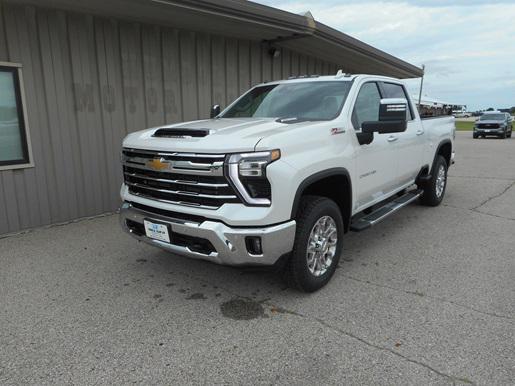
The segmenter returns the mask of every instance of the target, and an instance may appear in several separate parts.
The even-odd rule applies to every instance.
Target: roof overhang
[[[343,64],[343,70],[347,72],[376,74],[402,78],[412,78],[422,76],[424,70],[316,21],[309,15],[299,15],[248,1],[238,0],[3,0],[8,3],[24,4],[82,12],[103,16],[166,26],[182,29],[223,35],[258,41],[273,41],[274,45],[286,47],[337,64]]]

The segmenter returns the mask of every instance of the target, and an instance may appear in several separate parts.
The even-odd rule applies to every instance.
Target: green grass
[[[457,131],[469,131],[473,130],[473,129],[475,122],[473,121],[457,121],[459,120],[455,121]]]

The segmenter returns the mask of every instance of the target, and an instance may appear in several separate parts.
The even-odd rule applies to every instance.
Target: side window
[[[411,106],[409,104],[409,99],[407,95],[403,86],[398,84],[390,83],[382,83],[382,86],[385,94],[385,98],[403,98],[407,100],[408,102],[408,108],[407,117],[408,121],[413,119],[413,115],[411,110]]]
[[[363,122],[368,121],[378,121],[379,117],[379,110],[381,97],[376,82],[371,82],[369,83],[365,83],[361,88],[358,94],[352,115],[352,122],[355,129],[359,130]]]
[[[7,169],[11,167],[27,165],[30,163],[29,154],[29,150],[25,125],[21,93],[21,88],[20,71],[16,65],[0,65],[0,170]]]

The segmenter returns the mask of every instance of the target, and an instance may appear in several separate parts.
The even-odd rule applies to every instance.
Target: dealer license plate
[[[170,243],[170,233],[168,225],[147,220],[144,220],[144,224],[146,236],[153,239]]]

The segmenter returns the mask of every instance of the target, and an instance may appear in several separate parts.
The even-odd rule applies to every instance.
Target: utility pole
[[[419,93],[419,97],[418,101],[419,109],[420,109],[421,102],[421,98],[422,94],[423,84],[425,72],[425,66],[423,63],[422,68],[422,75],[421,80]]]

